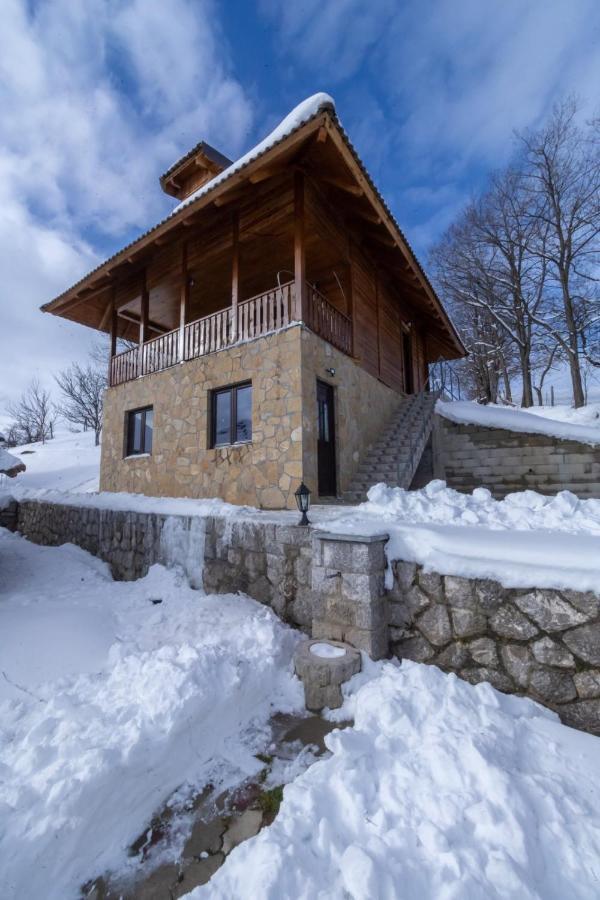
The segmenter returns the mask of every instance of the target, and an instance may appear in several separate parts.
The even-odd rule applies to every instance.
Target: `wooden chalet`
[[[461,357],[465,350],[443,307],[338,120],[332,100],[321,93],[299,105],[268,138],[235,163],[202,141],[160,177],[161,188],[180,202],[166,218],[41,309],[110,334],[109,386],[105,407],[101,489],[175,495],[212,496],[266,507],[293,506],[293,492],[303,479],[318,496],[341,494],[369,445],[405,395],[426,388],[428,362]],[[330,435],[329,462],[323,462],[324,431]],[[327,464],[331,470],[329,480],[321,474]]]

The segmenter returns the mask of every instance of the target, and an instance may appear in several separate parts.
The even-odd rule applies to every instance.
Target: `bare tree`
[[[54,376],[62,396],[57,408],[62,417],[73,424],[81,425],[85,428],[93,428],[95,436],[95,444],[98,445],[102,426],[103,394],[107,386],[107,379],[105,371],[90,365],[83,367],[76,363]]]
[[[578,103],[572,98],[558,104],[545,127],[521,135],[526,190],[528,197],[529,215],[539,232],[535,251],[547,270],[546,300],[549,307],[535,319],[540,326],[550,332],[563,351],[570,370],[574,405],[578,407],[586,403],[581,368],[581,358],[588,345],[586,339],[591,325],[598,315],[598,300],[595,288],[600,248],[600,156],[596,125],[585,133],[577,124]]]
[[[50,392],[42,387],[38,379],[34,378],[18,400],[8,406],[8,413],[13,418],[12,431],[18,433],[22,443],[44,442],[53,436],[53,431],[56,415],[52,404]]]

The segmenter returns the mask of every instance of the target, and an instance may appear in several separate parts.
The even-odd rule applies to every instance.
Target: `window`
[[[213,391],[211,401],[211,445],[215,447],[248,441],[252,440],[252,383],[245,383]]]
[[[127,439],[126,452],[127,456],[145,454],[150,454],[152,450],[153,424],[153,406],[131,411],[127,415]]]

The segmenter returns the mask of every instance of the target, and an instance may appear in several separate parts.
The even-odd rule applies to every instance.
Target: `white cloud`
[[[38,312],[39,305],[63,290],[95,264],[104,253],[91,247],[83,236],[92,235],[107,248],[115,248],[166,213],[173,201],[161,194],[157,176],[181,154],[203,137],[227,153],[238,153],[253,121],[253,106],[233,75],[218,23],[218,9],[211,0],[94,0],[83,3],[62,0],[33,5],[25,0],[3,0],[0,36],[0,197],[0,410],[7,397],[20,391],[35,371],[49,384],[50,372],[84,353],[94,333]]]

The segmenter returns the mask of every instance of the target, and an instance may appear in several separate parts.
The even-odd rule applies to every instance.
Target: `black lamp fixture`
[[[310,495],[311,493],[307,486],[302,482],[295,492],[295,497],[298,508],[303,515],[299,524],[305,526],[309,524],[309,521],[307,517],[307,512],[310,506]]]

